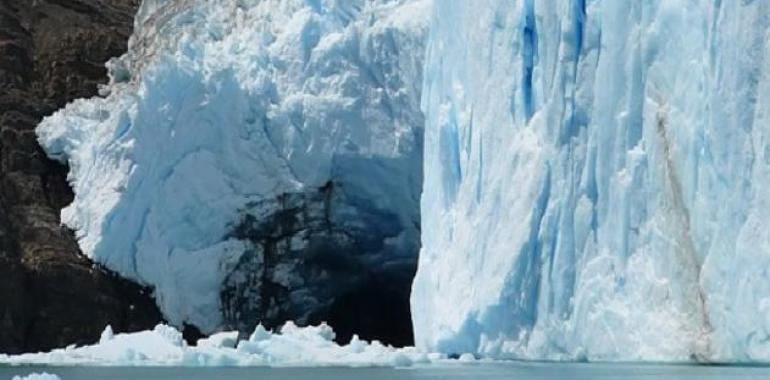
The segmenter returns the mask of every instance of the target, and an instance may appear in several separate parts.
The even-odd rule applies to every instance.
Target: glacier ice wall
[[[207,332],[269,318],[306,320],[336,297],[342,287],[358,287],[354,274],[414,266],[419,242],[419,195],[422,177],[421,166],[423,119],[419,107],[424,35],[427,30],[428,1],[316,0],[229,0],[225,1],[145,0],[139,11],[127,54],[109,63],[111,82],[101,97],[76,101],[43,121],[36,132],[48,155],[68,162],[75,199],[62,213],[63,222],[74,229],[83,253],[121,274],[153,287],[162,312],[174,325],[192,324]]]
[[[434,5],[424,73],[423,106],[426,119],[421,254],[411,299],[417,346],[447,352],[475,352],[495,357],[610,360],[680,360],[735,361],[770,360],[770,234],[766,233],[770,222],[770,106],[770,2],[758,1],[479,0],[445,0]]]

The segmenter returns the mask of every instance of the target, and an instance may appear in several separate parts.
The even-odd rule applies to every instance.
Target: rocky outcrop
[[[76,98],[95,96],[99,84],[107,80],[103,62],[124,52],[138,0],[0,0],[0,301],[0,352],[12,353],[47,349],[70,344],[94,341],[107,323],[121,331],[149,328],[161,319],[158,311],[147,291],[96,266],[80,254],[74,236],[60,224],[59,210],[72,201],[72,193],[66,181],[66,168],[48,159],[37,143],[34,128],[42,118]]]

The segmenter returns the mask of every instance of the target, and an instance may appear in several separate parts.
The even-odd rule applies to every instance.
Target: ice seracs
[[[717,361],[769,361],[770,321],[763,310],[770,304],[770,245],[766,236],[770,159],[768,104],[770,89],[769,3],[760,1],[657,1],[633,2],[570,0],[549,1],[449,0],[434,4],[424,76],[423,106],[426,115],[424,181],[422,200],[422,249],[412,299],[417,347],[445,352],[474,352],[493,357],[547,359]]]
[[[74,229],[83,252],[108,268],[152,287],[163,314],[175,325],[192,324],[208,334],[226,327],[249,330],[258,319],[275,326],[290,318],[305,323],[322,321],[341,307],[333,302],[371,283],[393,284],[394,298],[404,298],[403,317],[408,323],[407,303],[410,278],[414,270],[419,242],[419,194],[421,185],[422,115],[419,109],[423,46],[429,1],[384,0],[318,1],[191,1],[145,1],[140,8],[128,54],[109,63],[111,83],[101,91],[106,97],[78,100],[43,121],[37,130],[40,142],[50,156],[68,162],[75,199],[62,213],[63,222]]]

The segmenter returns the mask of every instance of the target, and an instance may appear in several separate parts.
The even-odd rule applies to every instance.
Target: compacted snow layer
[[[360,285],[357,275],[379,276],[378,271],[403,271],[405,295],[418,252],[423,118],[419,108],[423,46],[429,1],[383,0],[297,0],[145,1],[140,8],[128,54],[108,63],[112,81],[98,98],[78,100],[43,121],[36,132],[47,154],[68,163],[75,201],[61,212],[63,222],[75,230],[82,252],[107,267],[153,288],[160,308],[173,325],[193,324],[206,333],[263,319],[278,323],[284,319],[311,320],[341,292]]]
[[[423,106],[426,119],[422,205],[422,251],[411,298],[417,347],[445,352],[475,352],[490,356],[547,359],[745,361],[770,360],[770,151],[770,1],[766,1],[448,0],[435,2],[424,73]]]
[[[430,363],[448,360],[444,355],[423,352],[413,348],[398,349],[376,342],[367,342],[354,338],[348,345],[339,345],[333,342],[334,332],[328,325],[298,327],[290,322],[275,333],[265,330],[260,324],[247,339],[238,340],[238,332],[223,332],[198,341],[196,346],[188,346],[184,341],[180,332],[168,325],[158,325],[154,330],[123,334],[113,334],[110,328],[106,328],[99,343],[91,346],[70,347],[49,352],[9,356],[0,355],[0,363],[15,365],[51,365],[156,366],[362,366],[383,366],[402,367],[422,363]]]

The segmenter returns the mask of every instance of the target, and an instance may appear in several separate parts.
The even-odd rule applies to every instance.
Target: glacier
[[[767,1],[679,0],[143,0],[127,54],[108,63],[111,79],[100,97],[75,101],[42,122],[37,131],[47,155],[68,163],[75,201],[62,212],[62,221],[75,231],[82,251],[101,265],[152,287],[161,310],[173,326],[195,325],[206,334],[224,330],[253,331],[258,321],[275,327],[291,319],[303,325],[358,315],[345,308],[368,301],[386,306],[368,313],[383,314],[390,304],[384,293],[402,293],[418,260],[410,298],[416,351],[504,359],[622,361],[770,362],[770,238],[763,227],[770,224],[770,139],[766,140],[770,79],[770,7]],[[136,363],[232,360],[240,364],[265,362],[203,351],[236,338],[220,334],[191,351],[176,339],[177,330],[164,326],[124,338],[143,347],[145,339],[170,349],[153,362],[153,351],[134,357]],[[106,361],[100,348],[66,350],[62,360]],[[117,355],[131,355],[144,349],[118,347]],[[377,362],[378,351],[355,360]],[[338,350],[325,337],[320,349]],[[401,357],[388,350],[382,361]],[[51,355],[26,358],[52,361]],[[313,355],[298,363],[324,359]]]
[[[770,361],[770,234],[770,192],[770,118],[770,2],[761,1],[690,0],[686,1],[534,0],[444,0],[433,6],[426,56],[422,105],[425,116],[424,184],[421,201],[422,247],[411,301],[417,347],[444,352],[472,352],[491,357],[560,360],[628,360],[738,362]]]
[[[75,200],[62,211],[62,222],[74,230],[83,253],[115,272],[149,286],[167,320],[175,326],[193,325],[206,334],[226,329],[252,330],[257,321],[276,326],[289,319],[304,324],[345,317],[346,306],[335,304],[361,289],[375,288],[374,297],[403,292],[404,316],[408,324],[408,293],[419,247],[419,199],[422,175],[422,134],[423,118],[419,106],[422,66],[429,2],[397,0],[225,0],[221,1],[145,0],[139,9],[127,54],[107,62],[111,82],[101,89],[101,97],[77,100],[44,120],[36,130],[47,155],[68,164]]]

